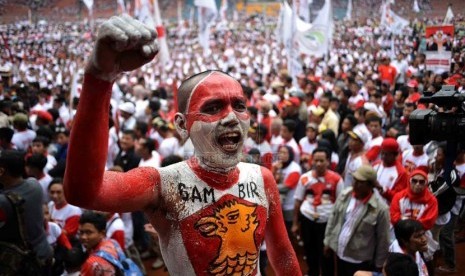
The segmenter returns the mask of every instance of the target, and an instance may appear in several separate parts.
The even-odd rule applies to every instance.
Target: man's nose
[[[239,124],[239,121],[234,111],[230,111],[227,116],[222,119],[220,123],[224,126],[228,126],[231,127],[235,126]]]

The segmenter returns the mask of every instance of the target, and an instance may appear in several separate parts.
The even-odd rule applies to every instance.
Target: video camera
[[[454,141],[458,142],[465,141],[465,94],[461,94],[455,90],[455,87],[450,85],[443,85],[441,90],[434,94],[426,94],[420,99],[420,103],[432,103],[443,108],[447,112],[440,112],[430,109],[418,109],[413,111],[409,117],[410,136],[409,138],[411,145],[423,145],[432,140],[439,141]],[[453,112],[449,111],[454,108],[457,109]]]

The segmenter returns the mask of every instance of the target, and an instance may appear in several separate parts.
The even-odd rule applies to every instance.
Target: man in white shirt
[[[160,156],[157,151],[155,151],[156,146],[155,141],[149,138],[140,138],[135,144],[135,151],[137,155],[141,157],[138,168],[139,167],[148,167],[159,168],[161,160]]]
[[[401,87],[401,86],[405,84],[405,74],[407,73],[408,67],[409,66],[407,61],[404,58],[404,57],[403,53],[399,53],[397,56],[397,57],[398,58],[391,62],[391,65],[395,67],[397,72],[396,81],[396,89]]]
[[[32,130],[28,128],[28,118],[26,114],[20,113],[15,114],[15,115],[13,119],[13,124],[15,131],[11,142],[15,145],[18,150],[21,150],[26,151],[32,143],[33,139],[36,137],[36,133]]]

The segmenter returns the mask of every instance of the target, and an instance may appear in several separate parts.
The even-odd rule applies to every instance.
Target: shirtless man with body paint
[[[277,275],[301,275],[301,270],[284,226],[278,192],[273,176],[268,169],[256,165],[240,163],[242,148],[249,126],[249,117],[246,107],[246,100],[240,84],[228,75],[217,71],[207,71],[188,78],[180,86],[178,96],[178,112],[175,117],[175,126],[183,139],[191,138],[195,148],[194,158],[158,170],[150,167],[138,168],[125,173],[104,171],[108,138],[108,114],[112,83],[121,72],[133,70],[152,60],[157,53],[156,32],[128,16],[113,17],[101,25],[92,56],[87,65],[79,107],[71,134],[65,181],[65,194],[70,203],[85,208],[113,212],[127,212],[143,210],[158,233],[164,260],[171,275],[259,275],[259,248],[264,239],[267,244],[267,252],[272,266]]]

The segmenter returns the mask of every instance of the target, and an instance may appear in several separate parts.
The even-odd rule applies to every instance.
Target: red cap
[[[417,88],[418,86],[418,82],[414,79],[413,79],[409,81],[407,85],[409,87],[413,88]]]
[[[364,107],[365,101],[363,100],[359,100],[355,105],[355,109],[357,110]]]
[[[381,145],[381,149],[385,152],[399,152],[399,145],[397,141],[395,139],[391,138],[385,138],[382,143]]]
[[[420,169],[416,169],[410,174],[410,178],[411,178],[416,175],[420,175],[424,177],[427,181],[428,177],[427,174],[424,170]]]
[[[319,83],[320,81],[320,77],[313,76],[309,76],[308,79],[309,81]]]
[[[285,104],[291,106],[291,105],[297,107],[301,106],[300,105],[300,101],[299,98],[295,97],[290,97],[289,99],[285,101]]]
[[[53,121],[53,117],[49,112],[45,111],[38,111],[37,115],[38,117],[39,118],[43,120],[48,122],[52,122]]]

